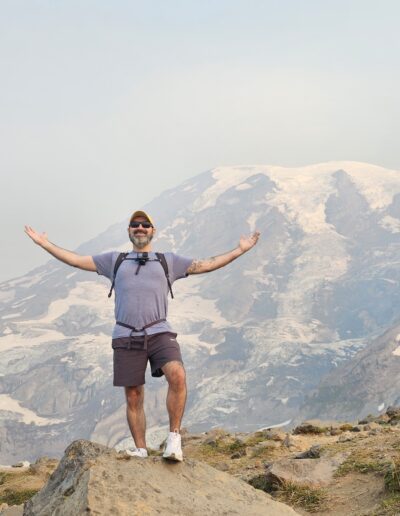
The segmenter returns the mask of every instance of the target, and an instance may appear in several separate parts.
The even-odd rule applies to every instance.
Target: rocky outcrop
[[[317,486],[323,486],[328,484],[332,481],[334,473],[347,457],[347,454],[338,454],[334,457],[330,458],[326,457],[318,458],[307,458],[283,459],[272,464],[267,468],[266,475],[266,483],[269,485],[278,485],[287,482],[293,482]]]
[[[43,489],[25,504],[23,516],[47,516],[60,513],[64,516],[76,516],[86,514],[132,516],[161,514],[166,515],[198,516],[232,514],[287,516],[297,514],[293,509],[274,500],[268,495],[227,474],[217,470],[203,463],[188,459],[182,463],[170,463],[159,457],[150,457],[146,459],[133,458],[99,444],[83,440],[79,440],[72,443],[66,450],[63,458]]]

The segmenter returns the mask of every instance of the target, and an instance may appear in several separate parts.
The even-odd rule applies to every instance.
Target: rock
[[[334,473],[343,462],[347,458],[348,454],[339,454],[332,458],[306,459],[283,459],[275,462],[267,469],[266,476],[266,481],[268,485],[281,484],[284,482],[294,482],[298,484],[310,484],[314,486],[321,486],[329,484],[332,481]]]
[[[362,419],[358,421],[358,424],[362,425],[364,424],[368,424],[372,422],[376,422],[377,418],[378,420],[380,416],[374,416],[370,414],[369,415]]]
[[[53,459],[46,457],[41,457],[34,463],[29,465],[29,471],[33,474],[46,477],[49,477],[50,475],[58,465],[59,461],[58,459]]]
[[[346,432],[339,436],[339,437],[337,441],[339,443],[348,442],[353,440],[356,439],[356,436],[352,435],[350,432]]]
[[[313,459],[320,458],[322,449],[322,446],[318,444],[314,444],[316,445],[311,446],[311,448],[295,456],[295,459],[302,459],[309,458]]]
[[[217,440],[214,438],[206,438],[203,443],[209,446],[216,448],[217,446]]]
[[[285,438],[283,442],[282,441],[282,446],[289,448],[296,447],[296,443],[292,436],[288,433]]]
[[[343,424],[336,421],[323,421],[316,419],[314,420],[308,420],[303,422],[299,425],[293,430],[293,434],[323,434],[330,431],[335,428],[339,428]]]
[[[203,439],[204,439],[204,434],[195,434],[185,433],[183,436],[181,433],[181,436],[182,444],[186,444],[195,441],[199,441]]]
[[[351,432],[353,432],[357,433],[363,431],[363,427],[360,425],[355,425],[351,430]]]
[[[211,430],[206,432],[205,435],[208,437],[206,438],[211,438],[216,440],[228,437],[230,436],[230,433],[225,430],[222,428],[215,428]]]
[[[231,459],[237,459],[247,455],[246,448],[243,448],[236,451],[231,455]]]
[[[382,432],[382,428],[377,427],[379,428],[374,428],[369,431],[368,434],[369,435],[377,435]]]
[[[263,435],[266,439],[270,439],[270,440],[283,442],[286,436],[286,434],[282,431],[280,430],[268,429],[263,431]]]
[[[24,463],[23,462],[19,462],[11,465],[13,466],[11,467],[15,468],[19,468],[24,467]]]
[[[129,460],[118,460],[118,454],[115,450],[99,444],[79,439],[69,445],[57,468],[43,488],[25,504],[23,516],[47,516],[51,514],[58,514],[64,516],[75,516],[86,514],[129,516],[149,514],[202,516],[206,514],[212,516],[227,514],[246,514],[246,516],[263,516],[267,514],[286,516],[297,514],[293,509],[274,500],[264,492],[258,491],[240,480],[207,465],[193,460],[186,460],[182,463],[168,462],[159,457],[151,457],[144,459],[129,457]]]
[[[215,468],[221,471],[228,471],[230,469],[228,464],[225,462],[221,462],[217,464],[216,463]]]
[[[400,407],[398,406],[389,406],[386,411],[387,416],[391,419],[396,418],[396,419],[400,419]]]

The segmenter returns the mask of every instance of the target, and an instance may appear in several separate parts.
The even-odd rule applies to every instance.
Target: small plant
[[[253,446],[260,443],[261,442],[265,441],[266,439],[265,435],[261,432],[256,432],[253,436],[249,437],[245,442],[247,447],[248,446]]]
[[[244,450],[246,448],[246,444],[242,441],[238,439],[235,439],[235,441],[231,443],[226,446],[227,450],[231,452],[240,451]]]
[[[0,485],[4,485],[10,477],[10,474],[9,474],[5,472],[0,472]]]
[[[244,451],[247,445],[247,444],[240,440],[236,439],[232,442],[227,442],[222,439],[218,439],[212,444],[204,443],[201,447],[203,453],[208,456],[211,455],[215,455],[216,453],[225,454],[231,454],[231,453]]]
[[[340,428],[341,431],[350,431],[354,428],[353,425],[349,424],[350,423],[346,423],[340,426]]]
[[[386,498],[382,501],[380,505],[380,509],[374,513],[374,516],[397,516],[400,512],[400,494],[394,494]]]
[[[252,449],[252,456],[253,458],[265,456],[270,456],[273,449],[270,448],[272,447],[266,446],[259,446]]]
[[[335,477],[343,476],[352,471],[357,471],[364,474],[373,472],[378,473],[384,473],[388,465],[388,462],[372,461],[366,461],[360,460],[356,458],[349,458],[339,466],[335,473]]]
[[[385,489],[391,493],[400,493],[400,463],[397,463],[393,461],[388,464],[384,477],[384,481]]]
[[[314,512],[325,510],[328,499],[328,495],[326,490],[308,485],[304,484],[299,484],[292,482],[284,482],[279,487],[274,497],[280,501],[281,501],[295,507],[299,507],[312,513]]]
[[[24,503],[37,493],[39,489],[32,490],[30,489],[17,491],[13,491],[6,489],[0,496],[0,503],[6,503],[9,505],[19,505]]]

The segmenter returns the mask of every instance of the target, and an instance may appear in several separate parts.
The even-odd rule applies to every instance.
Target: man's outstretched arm
[[[49,241],[46,233],[37,233],[34,229],[29,226],[25,226],[25,233],[38,245],[44,249],[53,256],[59,260],[67,264],[84,270],[96,272],[96,266],[91,256],[82,256],[59,247]]]
[[[252,248],[258,241],[260,233],[257,231],[248,237],[242,236],[238,246],[230,252],[218,256],[207,258],[209,259],[194,260],[187,270],[187,274],[196,274],[214,271],[228,264]]]

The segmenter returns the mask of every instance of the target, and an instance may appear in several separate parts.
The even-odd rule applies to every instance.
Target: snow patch
[[[263,427],[258,430],[259,431],[267,430],[273,428],[278,428],[289,425],[291,423],[292,419],[290,419],[284,422],[272,425],[266,426]]]
[[[385,405],[385,403],[383,403],[378,406],[378,411],[382,411],[384,409]]]
[[[224,413],[225,414],[230,414],[237,411],[239,409],[236,407],[214,407],[214,410],[220,412]]]
[[[387,214],[380,222],[380,224],[383,228],[392,233],[399,233],[400,231],[400,220],[395,218],[388,215]]]
[[[246,190],[254,187],[252,185],[248,183],[243,183],[236,186],[235,190],[236,189],[238,191]]]
[[[0,412],[3,411],[13,412],[19,416],[18,419],[20,419],[23,423],[28,424],[33,423],[39,426],[56,424],[67,421],[66,419],[46,418],[38,416],[36,413],[29,409],[21,406],[19,401],[14,399],[10,396],[6,394],[0,394]]]
[[[0,318],[4,320],[13,318],[21,316],[21,315],[20,311],[19,313],[9,314],[3,316]]]
[[[253,232],[257,229],[256,224],[256,222],[261,214],[260,212],[253,212],[247,219],[246,221],[250,228],[250,231]]]
[[[210,187],[204,191],[194,203],[192,207],[192,211],[199,212],[211,207],[215,205],[220,195],[230,188],[236,186],[238,186],[258,171],[253,167],[220,167],[212,170],[212,176],[215,180],[215,183]]]

